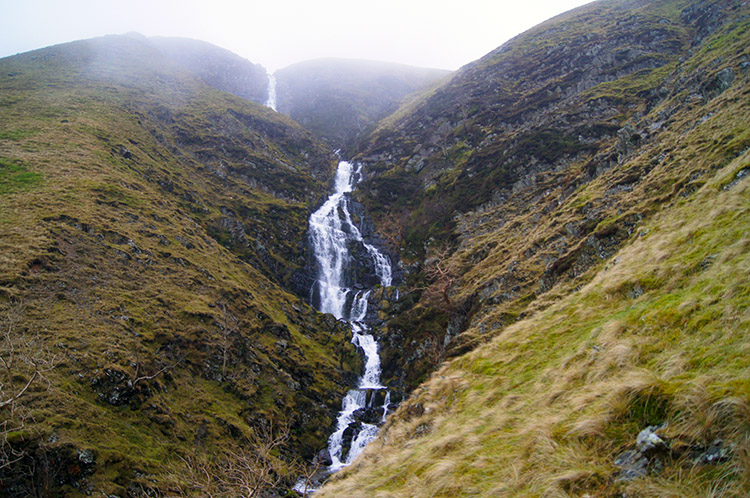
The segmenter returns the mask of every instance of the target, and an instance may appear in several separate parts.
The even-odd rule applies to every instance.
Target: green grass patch
[[[7,130],[0,131],[0,140],[11,140],[15,141],[22,140],[34,134],[36,130],[26,129],[13,129]]]
[[[38,173],[30,171],[23,165],[16,161],[4,158],[0,158],[0,195],[24,191],[31,189],[38,185],[44,177]]]

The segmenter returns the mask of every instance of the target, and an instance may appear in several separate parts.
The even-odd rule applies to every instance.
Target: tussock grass
[[[648,235],[633,238],[615,257],[618,263],[602,267],[584,287],[530,317],[507,327],[487,344],[442,366],[396,413],[379,438],[353,467],[336,476],[319,494],[323,496],[443,496],[612,496],[622,492],[630,496],[746,496],[750,489],[750,382],[750,364],[746,358],[750,343],[750,289],[747,284],[750,257],[747,218],[750,213],[750,181],[743,180],[727,191],[721,187],[750,161],[748,152],[724,166],[687,201],[674,203],[647,222]],[[635,436],[648,425],[662,424],[675,452],[661,473],[629,482],[616,482],[614,460],[618,453],[634,446]],[[730,460],[711,465],[696,464],[686,449],[707,445],[718,438],[733,446]],[[420,403],[425,413],[413,419],[407,415]],[[644,293],[634,298],[627,293],[637,283]],[[418,437],[414,431],[420,426],[431,428]]]

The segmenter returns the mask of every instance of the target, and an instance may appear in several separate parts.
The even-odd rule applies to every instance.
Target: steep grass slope
[[[356,194],[401,255],[410,291],[393,310],[386,337],[393,345],[385,350],[388,376],[410,389],[446,354],[458,354],[531,311],[535,300],[560,284],[572,289],[591,278],[590,270],[613,255],[643,221],[674,199],[689,195],[750,144],[746,120],[748,61],[747,7],[731,2],[598,2],[546,22],[459,72],[451,81],[384,121],[368,142],[363,142],[361,158],[370,177]],[[506,313],[493,320],[483,320],[487,307],[497,307]],[[478,333],[463,334],[472,325]]]
[[[601,1],[549,20],[460,71],[452,80],[390,116],[361,147],[367,179],[358,194],[400,255],[407,282],[397,303],[382,303],[385,377],[390,385],[416,389],[363,460],[320,494],[329,496],[745,496],[748,492],[748,364],[747,207],[750,135],[750,7],[733,1]],[[635,437],[651,424],[669,445],[637,453]],[[445,366],[420,385],[444,359],[453,357]]]
[[[448,75],[448,71],[372,61],[340,59],[321,59],[298,63],[277,71],[279,110],[293,118],[303,126],[329,142],[333,147],[345,149],[351,146],[357,137],[361,136],[379,120],[395,110],[403,99],[414,92],[422,90]]]
[[[70,496],[100,494],[123,496],[204,495],[236,492],[243,481],[283,467],[296,456],[310,458],[325,442],[342,394],[361,366],[344,328],[311,310],[298,298],[283,290],[303,263],[306,219],[325,191],[336,161],[307,132],[278,113],[205,85],[141,39],[126,36],[104,38],[61,45],[0,60],[0,318],[2,322],[0,412],[0,493],[4,496]],[[209,473],[224,479],[204,482]]]
[[[382,433],[354,466],[337,475],[319,496],[686,496],[746,496],[750,491],[750,292],[747,277],[750,267],[750,246],[747,218],[750,213],[750,179],[737,180],[738,172],[750,169],[750,153],[746,153],[722,168],[688,200],[681,199],[643,225],[638,233],[586,286],[563,297],[549,298],[554,304],[528,318],[505,328],[492,341],[444,365],[401,406]],[[627,481],[615,462],[624,451],[634,449],[638,433],[649,425],[662,426],[658,434],[670,446],[649,459],[645,476]]]

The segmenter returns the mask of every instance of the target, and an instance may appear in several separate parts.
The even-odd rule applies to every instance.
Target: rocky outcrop
[[[665,14],[636,1],[594,3],[541,24],[457,72],[451,80],[390,119],[358,145],[366,178],[356,196],[374,216],[375,225],[399,234],[399,256],[404,262],[405,298],[411,302],[389,320],[386,347],[386,370],[405,377],[411,386],[437,364],[442,357],[470,350],[483,337],[462,337],[463,330],[476,325],[486,338],[526,315],[526,307],[538,297],[561,285],[581,285],[583,275],[611,256],[629,239],[657,205],[677,195],[688,196],[708,171],[669,172],[670,154],[656,145],[664,140],[678,110],[717,99],[736,83],[744,58],[704,60],[696,69],[681,65],[702,41],[716,33],[741,9],[728,1],[703,2]],[[488,308],[502,307],[502,319],[484,320]],[[435,272],[436,255],[453,274]],[[664,173],[676,184],[672,191],[664,192]],[[712,117],[707,113],[682,132]],[[586,31],[572,28],[586,24]]]
[[[635,447],[627,450],[619,454],[614,461],[615,466],[620,469],[615,477],[616,481],[625,482],[651,475],[657,475],[662,472],[666,465],[673,465],[677,461],[685,461],[693,466],[713,465],[725,462],[733,455],[733,447],[720,439],[716,439],[709,444],[699,445],[683,442],[678,440],[672,441],[663,434],[668,425],[664,424],[659,426],[649,426],[641,431],[636,438]]]

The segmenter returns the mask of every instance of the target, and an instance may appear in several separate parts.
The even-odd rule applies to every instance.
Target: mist
[[[273,71],[299,61],[325,57],[338,57],[368,59],[453,70],[484,55],[517,34],[551,17],[588,2],[584,0],[527,0],[523,2],[483,0],[448,1],[442,0],[424,1],[384,0],[376,2],[354,2],[350,0],[323,0],[314,2],[297,0],[253,1],[215,0],[210,2],[194,0],[141,0],[105,2],[92,0],[70,0],[63,2],[48,0],[31,0],[24,2],[6,2],[0,22],[0,57],[79,39],[135,31],[147,36],[175,36],[199,39],[221,46]]]

